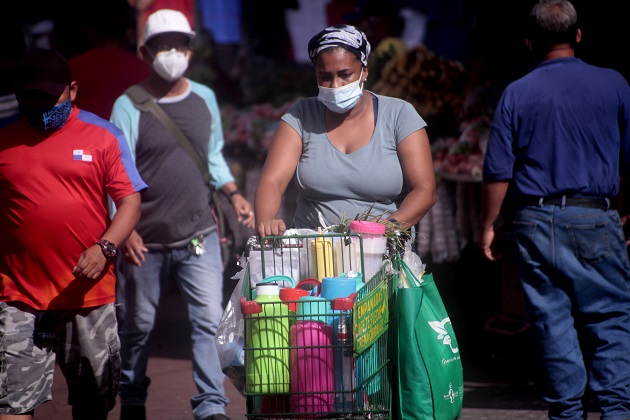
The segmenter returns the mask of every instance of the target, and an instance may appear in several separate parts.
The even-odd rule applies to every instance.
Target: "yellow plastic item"
[[[311,275],[321,281],[325,277],[334,277],[333,264],[333,259],[332,240],[322,237],[318,237],[310,242],[311,250],[311,263],[312,261]]]

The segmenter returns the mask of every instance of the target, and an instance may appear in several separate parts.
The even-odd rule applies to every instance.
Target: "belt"
[[[533,206],[553,205],[568,206],[572,206],[592,208],[606,210],[610,209],[610,199],[598,197],[598,198],[560,196],[550,197],[522,196],[516,199],[516,203],[518,207]]]

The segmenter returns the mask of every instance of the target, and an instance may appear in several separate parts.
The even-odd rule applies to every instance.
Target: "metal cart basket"
[[[244,349],[246,370],[245,393],[248,418],[302,418],[391,419],[391,364],[388,350],[390,317],[389,309],[394,293],[397,276],[389,259],[384,259],[380,269],[371,279],[363,280],[360,275],[364,266],[363,241],[359,234],[322,234],[263,237],[259,243],[251,237],[248,246],[248,258],[241,302],[246,337]],[[349,278],[353,278],[352,290],[343,288],[342,295],[331,297],[332,281],[341,278],[346,286]],[[278,283],[282,296],[256,296],[257,291],[268,290],[258,284]],[[298,298],[294,293],[297,285],[307,285]]]

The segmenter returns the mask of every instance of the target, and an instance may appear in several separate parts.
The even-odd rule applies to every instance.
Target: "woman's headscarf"
[[[353,26],[349,25],[335,25],[326,28],[313,37],[308,44],[308,53],[312,63],[314,64],[315,59],[320,52],[328,48],[335,47],[342,47],[355,55],[361,62],[364,67],[367,67],[367,62],[371,47],[364,33]]]

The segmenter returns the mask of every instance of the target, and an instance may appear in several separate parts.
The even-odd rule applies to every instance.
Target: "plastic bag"
[[[289,229],[284,234],[283,242],[281,248],[265,248],[264,253],[264,271],[262,262],[263,256],[259,245],[258,249],[254,248],[250,251],[247,261],[250,266],[250,285],[253,290],[264,277],[276,275],[285,275],[297,280],[310,277],[306,246],[302,238],[290,238],[290,236],[299,235],[308,235],[317,234],[317,232],[309,229]],[[281,287],[292,287],[292,285],[284,284]]]
[[[242,269],[233,276],[232,279],[238,279],[238,283],[234,289],[225,308],[215,336],[215,341],[222,371],[230,380],[238,391],[245,397],[245,383],[246,377],[245,370],[244,349],[243,351],[245,334],[244,327],[244,320],[241,310],[240,301],[246,269]]]
[[[418,287],[423,281],[422,277],[426,269],[426,264],[423,263],[419,255],[412,251],[410,247],[406,248],[403,256],[403,260],[411,273],[407,274],[406,270],[402,270],[400,271],[398,288],[414,287]]]

